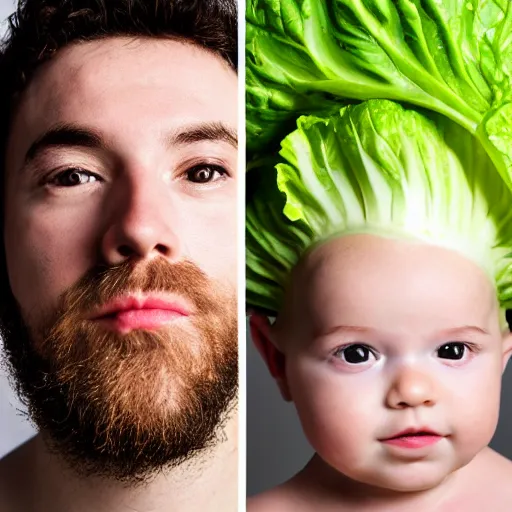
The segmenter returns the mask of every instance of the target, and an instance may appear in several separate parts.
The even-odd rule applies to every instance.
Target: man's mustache
[[[89,312],[109,302],[118,297],[132,293],[141,293],[161,292],[177,295],[192,303],[199,311],[212,306],[204,303],[211,285],[207,275],[192,262],[186,261],[171,263],[163,258],[156,258],[147,263],[134,264],[130,260],[119,265],[107,267],[95,267],[90,270],[74,285],[61,295],[60,300],[59,314],[69,313],[73,312],[77,314]]]

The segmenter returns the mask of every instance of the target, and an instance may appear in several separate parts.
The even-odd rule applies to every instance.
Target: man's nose
[[[141,260],[158,256],[162,256],[172,260],[178,259],[180,252],[180,243],[175,229],[176,217],[171,213],[172,203],[170,193],[165,184],[153,177],[141,173],[138,177],[125,180],[114,188],[106,208],[109,216],[107,226],[102,238],[101,249],[103,258],[108,265],[120,264],[129,259]]]
[[[387,406],[394,409],[403,409],[408,407],[429,406],[433,406],[437,401],[437,395],[434,382],[431,376],[420,369],[409,366],[403,366],[397,370],[387,394],[386,399]]]

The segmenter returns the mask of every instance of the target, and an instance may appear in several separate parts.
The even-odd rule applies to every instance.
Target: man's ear
[[[264,360],[272,376],[276,381],[280,390],[281,394],[286,401],[292,401],[291,395],[287,384],[285,364],[285,355],[277,348],[272,340],[271,333],[271,325],[267,316],[258,313],[251,315],[249,320],[251,336],[254,343],[260,354]]]
[[[504,373],[508,362],[512,354],[512,332],[506,332],[503,336],[503,360],[502,358],[503,363],[502,368]]]

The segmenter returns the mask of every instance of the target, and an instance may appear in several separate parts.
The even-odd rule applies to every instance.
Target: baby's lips
[[[385,441],[402,437],[409,436],[431,436],[446,437],[440,433],[435,430],[428,427],[418,427],[420,428],[413,427],[408,428],[393,434],[387,437],[380,439],[380,441]]]

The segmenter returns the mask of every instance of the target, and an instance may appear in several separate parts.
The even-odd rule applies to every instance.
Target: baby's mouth
[[[389,445],[398,446],[404,448],[419,448],[436,443],[445,437],[445,436],[429,428],[422,428],[418,429],[414,428],[410,428],[399,432],[389,437],[384,438],[379,440],[382,442]]]

